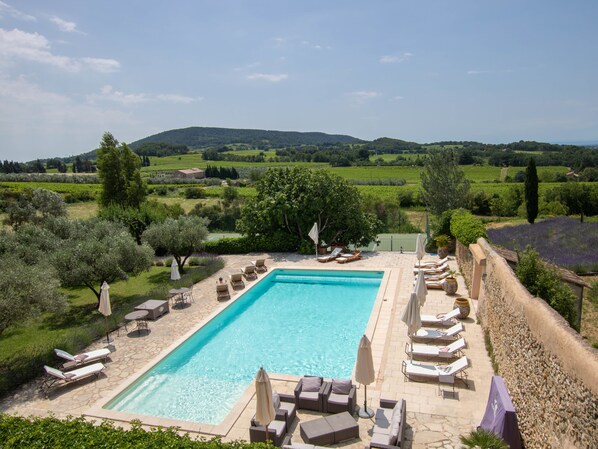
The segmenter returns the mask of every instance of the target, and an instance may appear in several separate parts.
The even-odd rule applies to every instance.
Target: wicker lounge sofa
[[[370,444],[370,448],[388,449],[405,448],[406,411],[406,402],[403,398],[399,401],[380,399],[380,406],[377,410],[375,416],[375,424]]]

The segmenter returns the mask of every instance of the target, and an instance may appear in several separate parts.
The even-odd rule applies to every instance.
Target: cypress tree
[[[527,221],[531,224],[533,224],[538,214],[538,176],[534,158],[530,158],[528,165],[526,169],[525,190],[526,209],[527,215]]]

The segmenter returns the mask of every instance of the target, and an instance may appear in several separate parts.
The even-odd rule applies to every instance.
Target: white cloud
[[[402,100],[405,98],[402,96],[398,95],[394,97],[393,96],[393,100],[398,101]]]
[[[255,73],[250,75],[249,76],[248,74],[247,79],[252,80],[263,80],[271,82],[279,82],[288,79],[288,74],[271,74],[259,73]]]
[[[90,68],[98,72],[105,73],[110,73],[118,71],[120,68],[120,63],[114,59],[92,58],[87,57],[80,60]]]
[[[106,85],[101,90],[99,94],[92,94],[87,96],[87,100],[89,103],[94,104],[101,102],[108,102],[117,103],[124,106],[129,106],[154,101],[166,102],[170,103],[189,104],[194,102],[203,100],[202,96],[197,98],[174,94],[165,94],[151,95],[144,93],[129,94],[116,90],[115,91],[111,85]]]
[[[0,1],[0,18],[2,18],[6,15],[18,19],[28,21],[36,21],[37,19],[33,16],[24,13],[11,6],[4,2]]]
[[[382,56],[379,60],[380,63],[384,64],[399,63],[403,62],[412,56],[414,55],[410,52],[406,52],[400,55],[386,55]]]
[[[234,68],[234,71],[242,71],[252,69],[257,67],[261,65],[261,63],[259,62],[252,62],[254,63],[249,63],[245,65]]]
[[[489,73],[489,71],[485,70],[470,70],[466,72],[468,73],[466,74],[471,75],[476,75]]]
[[[75,32],[82,34],[85,34],[78,30],[77,31],[77,26],[75,22],[73,22],[67,21],[56,16],[50,17],[50,21],[57,25],[57,26],[61,31],[70,33]]]
[[[362,103],[369,100],[376,98],[380,96],[380,93],[375,91],[355,91],[353,92],[347,93],[346,96],[347,96],[357,103]]]
[[[88,57],[78,59],[60,55],[56,55],[52,53],[49,41],[42,35],[35,33],[29,33],[15,28],[9,31],[0,28],[0,59],[7,60],[24,60],[52,66],[72,72],[78,72],[83,68],[88,68],[97,72],[108,73],[116,71],[120,68],[120,64],[117,60],[110,59],[92,58]]]

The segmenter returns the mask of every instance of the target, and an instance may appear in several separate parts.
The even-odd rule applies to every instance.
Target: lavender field
[[[582,223],[578,220],[565,217],[557,217],[538,222],[532,225],[527,224],[487,230],[487,234],[492,243],[512,250],[522,250],[529,244],[537,250],[541,257],[553,263],[577,272],[585,272],[598,271],[598,223]]]

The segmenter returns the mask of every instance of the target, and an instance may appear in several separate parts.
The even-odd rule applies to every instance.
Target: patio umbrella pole
[[[364,404],[363,408],[359,410],[358,415],[362,418],[372,418],[373,416],[373,411],[367,407],[367,385],[364,384]]]
[[[105,316],[106,338],[105,343],[110,343],[114,340],[110,339],[109,332],[109,327],[108,318],[109,317]]]

